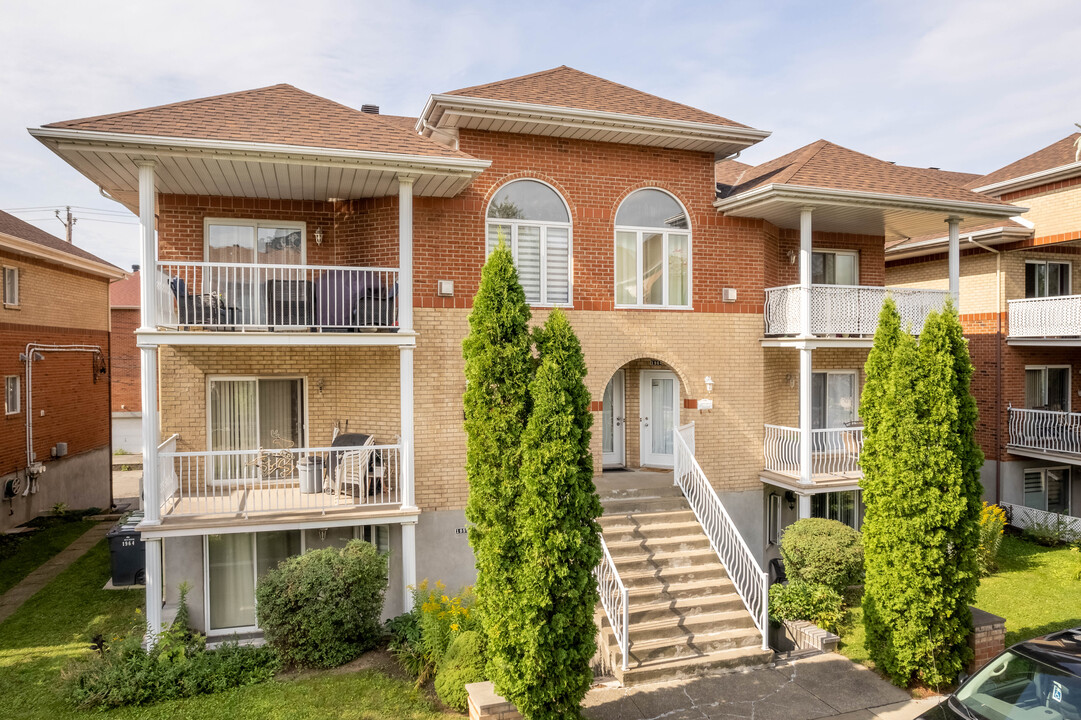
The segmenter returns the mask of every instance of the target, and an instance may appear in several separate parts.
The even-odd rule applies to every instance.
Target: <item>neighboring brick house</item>
[[[70,508],[110,507],[111,493],[108,356],[109,352],[109,281],[122,277],[124,272],[87,252],[6,213],[0,212],[0,289],[3,293],[0,305],[0,375],[3,379],[4,411],[0,423],[0,487],[3,491],[0,531],[15,527],[63,502]]]
[[[550,71],[432,96],[418,119],[363,113],[285,85],[44,126],[31,134],[142,218],[143,228],[140,345],[144,366],[160,370],[142,375],[149,618],[161,616],[161,563],[165,563],[166,602],[175,603],[177,582],[191,581],[192,618],[209,633],[255,632],[253,589],[259,574],[281,556],[361,536],[391,551],[388,616],[408,605],[406,586],[426,577],[464,585],[476,575],[467,538],[462,339],[485,257],[501,235],[510,244],[537,324],[555,307],[564,307],[582,342],[594,412],[594,467],[677,468],[678,477],[713,486],[705,500],[727,529],[732,575],[752,616],[743,627],[765,629],[760,567],[775,554],[779,529],[799,516],[818,515],[860,524],[857,405],[863,366],[883,299],[886,242],[933,232],[948,221],[955,234],[1017,213],[1015,206],[961,188],[955,175],[896,166],[821,140],[756,168],[727,159],[769,133],[561,66]],[[902,309],[915,325],[946,299],[943,291],[906,292]],[[759,662],[759,647],[693,650],[728,664]],[[633,498],[636,472],[604,476]],[[686,527],[705,532],[689,512]]]
[[[142,434],[140,360],[135,333],[140,321],[140,275],[136,265],[132,273],[110,285],[110,340],[112,452],[142,453]]]
[[[1054,519],[1041,511],[1081,518],[1081,415],[1074,397],[1081,393],[1081,297],[1075,289],[1081,250],[1081,133],[1076,133],[985,176],[972,176],[963,181],[966,187],[1028,208],[1013,220],[983,224],[964,234],[961,253],[960,309],[975,365],[973,388],[980,409],[979,439],[986,458],[981,478],[988,501],[1006,504],[1017,524]],[[928,288],[946,286],[946,264],[941,233],[896,242],[887,249],[887,279],[890,285]],[[1012,510],[1016,506],[1040,512]]]

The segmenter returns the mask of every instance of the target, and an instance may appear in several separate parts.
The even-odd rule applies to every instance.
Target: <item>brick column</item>
[[[969,638],[969,645],[974,651],[974,657],[967,670],[968,674],[973,674],[999,653],[1005,649],[1005,619],[974,607],[970,607],[973,623],[973,631]]]

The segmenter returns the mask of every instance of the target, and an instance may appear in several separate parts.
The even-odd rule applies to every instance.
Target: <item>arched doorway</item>
[[[650,358],[639,358],[626,363],[611,375],[602,396],[601,431],[601,447],[604,470],[624,468],[671,468],[674,462],[674,433],[680,422],[680,411],[683,404],[683,386],[677,373],[664,362]]]

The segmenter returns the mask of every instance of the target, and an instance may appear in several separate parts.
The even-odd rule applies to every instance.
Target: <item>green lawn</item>
[[[1046,634],[1055,630],[1081,626],[1081,582],[1072,578],[1078,567],[1077,556],[1066,547],[1048,548],[1010,536],[1004,536],[1000,552],[998,572],[982,580],[977,593],[976,607],[1005,618],[1007,631],[1006,645]],[[854,661],[871,665],[865,645],[862,610],[857,607],[851,609],[840,633],[842,640],[840,651]]]
[[[0,686],[5,706],[1,716],[30,720],[53,720],[102,717],[100,712],[76,712],[64,703],[59,690],[62,669],[73,659],[89,652],[90,639],[99,632],[109,637],[125,632],[138,620],[135,612],[143,602],[141,590],[102,590],[109,573],[108,546],[103,540],[0,626]],[[425,696],[409,684],[370,670],[356,673],[311,673],[298,680],[277,681],[214,695],[108,712],[110,720],[183,718],[192,720],[228,717],[232,720],[324,718],[359,720],[394,718],[421,720],[444,717]]]
[[[33,532],[24,534],[0,536],[0,594],[14,586],[38,567],[53,557],[97,523],[82,519],[70,521],[64,521],[48,519],[44,527]]]

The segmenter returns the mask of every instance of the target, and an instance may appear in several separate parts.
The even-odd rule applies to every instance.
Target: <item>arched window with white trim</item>
[[[571,305],[573,271],[570,212],[565,201],[551,186],[537,180],[523,179],[507,183],[494,194],[487,211],[486,255],[495,250],[500,234],[511,249],[527,301],[531,305]]]
[[[667,192],[653,188],[646,188],[634,192],[623,201],[616,213],[615,254],[615,303],[617,307],[668,307],[687,308],[691,306],[691,233],[687,212],[680,202]]]

